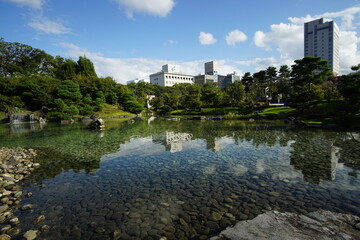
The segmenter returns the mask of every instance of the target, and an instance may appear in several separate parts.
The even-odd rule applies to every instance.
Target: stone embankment
[[[282,213],[275,211],[271,211],[260,215],[249,221],[242,221],[238,223],[234,227],[230,227],[221,232],[219,236],[211,238],[210,240],[310,240],[314,239],[321,240],[331,240],[335,239],[342,240],[356,240],[360,239],[360,217],[349,214],[336,213],[324,210],[321,210],[304,215],[300,215],[293,213]]]
[[[24,211],[32,209],[33,205],[29,204],[20,207],[20,202],[23,196],[31,197],[32,193],[25,193],[20,186],[19,182],[32,172],[40,164],[32,162],[32,159],[36,154],[35,150],[18,148],[14,149],[8,148],[0,148],[0,224],[1,228],[0,233],[0,240],[7,240],[16,235],[20,234],[21,230],[18,226],[20,223],[19,219],[14,215],[17,210],[20,209]],[[27,232],[24,236],[24,239],[35,239],[35,235]]]

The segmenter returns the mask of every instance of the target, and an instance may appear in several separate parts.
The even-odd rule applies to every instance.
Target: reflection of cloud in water
[[[266,167],[265,168],[265,163],[264,159],[258,159],[256,163],[256,173],[259,174],[263,173]]]
[[[229,172],[235,175],[236,176],[241,176],[245,174],[248,170],[248,169],[245,165],[239,164],[235,164],[231,166],[230,165]]]
[[[204,139],[197,139],[187,142],[183,143],[183,149],[197,149],[199,150],[206,149],[206,143]]]
[[[211,165],[211,166],[204,167],[202,170],[203,173],[206,174],[211,175],[209,174],[214,174],[216,172],[216,168],[215,165]]]
[[[109,154],[102,156],[101,160],[107,160],[112,159],[118,157],[136,155],[142,156],[146,156],[155,154],[160,153],[165,151],[164,146],[157,144],[153,143],[152,139],[153,138],[150,137],[146,138],[134,138],[127,142],[123,144],[120,144],[119,151],[115,153]]]
[[[235,141],[233,137],[220,137],[222,138],[217,138],[216,141],[217,141],[219,145],[219,149],[223,149],[227,147],[228,145],[232,145],[235,144]]]
[[[297,171],[295,171],[292,167],[286,166],[278,166],[274,168],[273,169],[272,174],[272,178],[273,180],[277,179],[282,180],[286,179],[296,180],[302,181],[303,177],[303,175],[301,172]]]

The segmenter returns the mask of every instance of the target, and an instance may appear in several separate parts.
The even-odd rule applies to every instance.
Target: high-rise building
[[[330,68],[335,74],[339,74],[339,29],[334,21],[326,22],[325,23],[323,18],[322,18],[312,21],[308,22],[304,24],[304,55],[305,57],[309,56],[320,57],[324,60],[328,60]]]
[[[214,80],[214,82],[218,82],[218,63],[215,61],[209,61],[211,62],[206,62],[204,65],[205,71],[205,75],[212,75]]]

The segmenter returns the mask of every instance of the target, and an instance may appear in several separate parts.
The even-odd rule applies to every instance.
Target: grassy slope
[[[279,107],[273,107],[264,109],[262,112],[258,113],[258,117],[259,116],[262,118],[285,118],[296,111],[296,110],[297,109],[286,106],[283,106]]]
[[[96,113],[99,113],[101,118],[108,117],[125,116],[135,115],[135,114],[128,112],[122,110],[118,108],[118,106],[107,104],[105,104],[105,106],[103,110]]]

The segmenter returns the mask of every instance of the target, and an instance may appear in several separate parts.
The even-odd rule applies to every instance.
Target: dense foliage
[[[172,87],[165,87],[143,82],[124,85],[118,83],[110,77],[102,78],[97,76],[93,63],[85,56],[80,56],[78,61],[63,58],[59,56],[54,57],[41,50],[23,44],[7,42],[0,38],[0,111],[5,112],[15,108],[36,111],[34,110],[47,109],[43,112],[48,118],[57,119],[70,119],[77,115],[89,115],[103,109],[105,103],[117,105],[122,109],[134,113],[139,113],[150,103],[157,112],[165,113],[180,109],[189,109],[197,111],[203,108],[237,107],[249,110],[256,104],[266,104],[272,102],[282,102],[295,105],[308,105],[314,102],[327,102],[337,100],[345,101],[351,108],[351,112],[357,113],[359,111],[360,95],[360,65],[353,67],[354,73],[338,77],[332,75],[326,62],[317,57],[307,57],[297,60],[291,67],[284,65],[277,69],[271,66],[266,69],[252,74],[248,72],[242,76],[241,82],[235,82],[223,88],[219,88],[216,83],[207,83],[203,85],[191,84],[177,84]],[[150,100],[149,96],[156,96]]]

